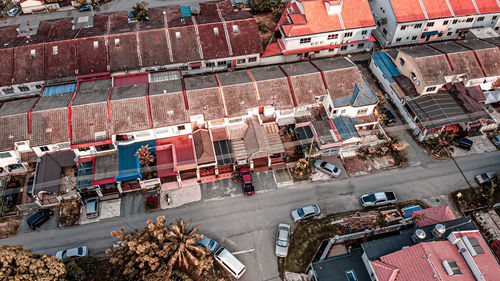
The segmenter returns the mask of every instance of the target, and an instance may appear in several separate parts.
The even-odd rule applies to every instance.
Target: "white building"
[[[500,33],[500,3],[496,0],[391,0],[374,0],[369,2],[378,27],[374,34],[375,38],[384,46],[389,46],[411,44],[424,42],[459,38],[463,38],[470,28],[483,27],[491,27]]]
[[[309,1],[297,0],[289,1],[276,29],[282,36],[277,41],[268,45],[263,55],[263,63],[269,62],[274,63],[296,60],[313,56],[317,57],[330,56],[340,53],[359,52],[371,49],[375,40],[371,33],[376,27],[369,5],[367,0],[313,0]]]

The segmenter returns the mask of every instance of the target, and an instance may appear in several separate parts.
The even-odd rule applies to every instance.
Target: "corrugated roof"
[[[111,96],[111,100],[116,100],[132,98],[145,97],[146,93],[146,84],[135,84],[133,85],[123,86],[119,87],[115,87]]]
[[[241,71],[226,72],[218,73],[216,74],[222,86],[229,86],[238,84],[251,83],[252,81],[248,74],[246,70],[239,70]]]
[[[180,79],[177,80],[165,81],[164,82],[150,83],[149,88],[149,96],[154,95],[166,93],[170,93],[181,92],[183,91],[182,87],[182,83]]]
[[[395,82],[393,76],[397,76],[402,75],[389,57],[386,53],[378,53],[373,55],[372,56],[372,57],[377,65],[390,83]]]
[[[73,93],[76,91],[76,87],[77,83],[69,83],[71,84],[66,84],[53,86],[49,86],[45,87],[44,94],[44,96],[51,96],[63,94],[68,93]]]
[[[66,108],[69,104],[73,96],[73,94],[67,93],[69,94],[64,94],[52,96],[42,97],[40,99],[34,108],[33,111],[34,112],[47,110],[59,108]]]
[[[189,77],[184,79],[186,90],[194,90],[199,89],[214,88],[218,87],[218,84],[214,75],[203,75],[205,76],[201,76]]]
[[[360,137],[350,117],[340,116],[333,119],[332,120],[334,127],[334,131],[338,132],[342,141],[348,140],[349,139],[353,137]]]

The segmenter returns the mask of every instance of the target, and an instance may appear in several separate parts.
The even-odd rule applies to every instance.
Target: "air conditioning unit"
[[[20,141],[13,144],[15,145],[15,149],[19,152],[23,153],[24,152],[28,152],[32,151],[32,150],[29,145],[29,142],[27,141]]]

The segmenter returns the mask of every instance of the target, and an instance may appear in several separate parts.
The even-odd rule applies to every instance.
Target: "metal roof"
[[[334,58],[329,58],[317,60],[312,61],[312,63],[316,65],[319,69],[326,72],[327,71],[337,70],[340,69],[352,67],[356,67],[356,65],[351,61],[344,57],[332,57]]]
[[[53,86],[49,86],[45,87],[44,92],[44,96],[51,96],[63,94],[68,93],[74,93],[76,90],[76,83],[68,83],[70,84],[57,85]]]
[[[465,52],[470,51],[470,50],[454,42],[440,42],[431,44],[428,45],[444,53],[448,54],[461,52]]]
[[[154,95],[170,93],[174,93],[181,92],[183,91],[182,87],[182,83],[180,79],[177,80],[165,81],[164,82],[150,83],[149,88],[149,95]]]
[[[193,90],[210,88],[214,88],[218,87],[218,84],[214,75],[206,75],[202,76],[199,76],[186,78],[184,79],[185,85],[186,90]]]
[[[372,56],[372,57],[376,64],[381,70],[389,82],[395,82],[393,76],[397,76],[402,75],[389,57],[386,53],[378,53],[373,55]]]
[[[97,89],[90,91],[78,91],[74,100],[72,104],[72,106],[84,105],[89,104],[93,104],[107,101],[109,94],[110,88],[100,88],[102,89]]]
[[[86,81],[80,82],[79,86],[78,87],[78,92],[87,91],[99,90],[103,88],[111,88],[112,86],[112,79],[102,79],[100,80],[96,80]]]
[[[37,99],[38,98],[31,98],[27,99],[24,99],[6,102],[0,107],[0,117],[28,113],[31,108],[34,104]]]
[[[232,150],[231,141],[229,140],[222,140],[220,141],[214,141],[213,143],[217,161],[217,165],[220,166],[224,165],[233,164],[234,160],[232,154]]]
[[[129,85],[125,86],[115,87],[111,96],[111,100],[117,100],[131,98],[145,97],[146,91],[146,84],[135,84],[133,85]]]
[[[315,73],[319,73],[319,72],[313,65],[308,62],[297,62],[299,63],[294,63],[282,65],[283,70],[290,76],[295,76],[308,74]]]
[[[262,67],[251,69],[249,70],[253,77],[255,81],[261,81],[277,79],[286,77],[282,71],[280,70],[278,66],[270,66],[266,67]]]
[[[230,86],[240,84],[251,83],[252,81],[246,70],[240,70],[242,71],[225,72],[216,74],[222,86]]]
[[[366,280],[370,280],[370,278],[365,265],[362,259],[363,251],[361,248],[352,248],[349,253],[329,258],[325,260],[312,263],[316,277],[316,281],[344,280],[349,280],[346,275],[346,271],[353,271],[358,281]]]
[[[449,93],[445,92],[439,92],[435,94],[428,94],[406,101],[411,110],[415,113],[422,124],[427,129],[438,128],[442,126],[464,122],[468,122],[470,121],[465,112],[457,103]]]
[[[349,139],[353,137],[360,137],[358,133],[356,128],[355,128],[353,120],[351,118],[343,116],[340,116],[333,119],[332,120],[336,130],[340,136],[341,140],[345,140]]]
[[[41,97],[40,99],[33,110],[33,112],[34,112],[53,109],[60,108],[64,108],[68,106],[73,96],[72,92],[67,94],[57,95],[53,96]]]
[[[436,50],[435,50],[428,46],[424,45],[419,45],[405,48],[401,48],[400,51],[405,53],[410,56],[414,58],[424,57],[440,55],[443,54]]]

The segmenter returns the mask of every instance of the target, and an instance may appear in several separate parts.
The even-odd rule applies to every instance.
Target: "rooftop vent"
[[[440,224],[436,224],[433,229],[432,232],[432,236],[433,234],[434,238],[441,238],[444,234],[446,231],[446,227],[444,225]]]
[[[461,275],[462,273],[458,266],[458,264],[454,261],[442,261],[443,266],[448,275],[452,276],[457,275]]]
[[[417,229],[413,235],[412,234],[411,239],[416,243],[418,243],[422,241],[426,238],[426,233],[421,229]]]

